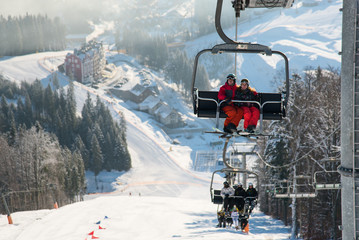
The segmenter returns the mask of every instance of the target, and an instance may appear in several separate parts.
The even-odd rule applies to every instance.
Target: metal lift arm
[[[245,8],[274,8],[278,7],[285,8],[290,8],[295,0],[234,0],[233,2],[232,0],[232,5],[235,10],[236,17],[239,18],[241,10],[245,10]],[[223,0],[217,0],[217,4],[215,16],[215,25],[217,32],[221,38],[225,43],[235,43],[233,44],[239,43],[229,38],[224,32],[221,25],[221,15],[223,3]]]

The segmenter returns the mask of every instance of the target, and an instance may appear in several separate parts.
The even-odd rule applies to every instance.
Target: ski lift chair
[[[326,183],[320,183],[318,180],[318,175],[323,174],[339,174],[338,171],[317,171],[314,173],[313,186],[316,191],[321,190],[336,190],[341,188],[341,184],[340,182],[334,183],[330,183],[324,182]]]
[[[273,51],[268,47],[263,45],[247,43],[225,43],[216,45],[211,49],[205,49],[201,51],[195,56],[194,69],[192,76],[192,96],[194,113],[197,117],[210,118],[216,118],[216,129],[219,125],[219,118],[227,118],[226,114],[221,109],[221,105],[225,101],[218,101],[218,91],[207,91],[199,90],[195,85],[199,57],[204,53],[209,52],[216,54],[225,52],[232,53],[243,53],[264,54],[268,56],[275,54],[280,55],[284,60],[285,66],[286,90],[280,93],[259,93],[259,102],[255,101],[245,101],[233,100],[233,102],[249,102],[257,104],[260,110],[260,132],[262,132],[263,120],[280,120],[286,116],[286,110],[289,94],[289,71],[288,60],[285,54],[278,51]]]
[[[273,54],[277,54],[284,58],[285,66],[286,90],[281,93],[259,93],[259,102],[248,101],[259,105],[260,113],[260,132],[262,132],[262,120],[280,120],[285,117],[286,113],[285,113],[289,95],[289,69],[288,58],[282,52],[276,51],[272,51],[269,47],[259,44],[243,43],[235,41],[228,37],[224,32],[221,25],[221,19],[223,0],[217,0],[215,16],[215,26],[218,34],[225,43],[216,45],[211,49],[204,49],[197,54],[195,58],[194,69],[192,77],[192,96],[194,112],[198,117],[211,118],[216,118],[216,128],[218,128],[219,122],[219,118],[223,118],[227,117],[225,113],[219,110],[223,101],[220,102],[217,97],[219,92],[213,91],[204,91],[198,90],[195,86],[195,82],[199,57],[206,52],[211,52],[212,54],[216,54],[225,52],[232,53],[246,53],[263,54],[270,56]],[[294,0],[279,0],[275,2],[268,0],[256,1],[258,0],[232,0],[232,6],[235,11],[235,15],[237,19],[240,17],[240,11],[242,11],[246,8],[263,8],[272,7],[288,8],[292,6]],[[236,100],[235,102],[245,102]]]
[[[309,192],[301,191],[303,192],[297,191],[299,190],[294,191],[294,187],[293,183],[288,181],[287,184],[289,185],[285,186],[279,186],[275,187],[274,194],[274,198],[313,198],[317,196],[317,192]],[[307,187],[311,185],[305,184],[296,184],[296,188]]]
[[[226,181],[231,184],[235,182],[235,178],[238,177],[240,173],[245,174],[244,181],[245,183],[248,178],[255,178],[257,182],[258,186],[259,184],[259,177],[256,173],[246,169],[246,164],[240,164],[239,162],[235,161],[231,161],[231,159],[226,156],[229,139],[230,138],[227,138],[224,145],[223,149],[222,158],[223,162],[226,167],[220,170],[217,170],[212,173],[212,176],[210,188],[211,199],[214,204],[223,204],[223,198],[220,194],[221,190],[219,190],[213,189],[214,177],[216,173],[224,173],[226,177]],[[257,155],[258,153],[253,151],[245,152],[238,152],[237,150],[236,154],[247,155]]]
[[[211,200],[214,204],[223,204],[223,198],[220,193],[221,193],[221,190],[219,189],[214,189],[213,185],[214,181],[214,177],[216,173],[225,173],[226,176],[231,176],[228,178],[235,177],[237,174],[242,173],[247,174],[249,179],[250,177],[255,178],[256,178],[258,184],[259,182],[259,176],[255,173],[251,171],[245,169],[231,168],[225,168],[223,169],[214,171],[212,174],[211,182],[210,186],[210,190]],[[230,182],[234,182],[234,179],[228,179],[227,177],[227,181]]]

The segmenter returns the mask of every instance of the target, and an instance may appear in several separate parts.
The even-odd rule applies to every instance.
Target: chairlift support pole
[[[226,139],[224,145],[222,156],[223,162],[228,169],[232,169],[236,171],[241,171],[239,172],[243,174],[242,177],[242,182],[243,186],[246,186],[247,184],[248,174],[255,174],[257,177],[257,184],[259,187],[259,180],[258,175],[252,172],[247,170],[246,156],[249,155],[254,155],[258,156],[258,153],[254,151],[246,152],[241,152],[236,154],[241,154],[243,158],[242,159],[242,168],[237,168],[227,161],[230,159],[226,158],[227,149],[229,141],[232,138],[230,137],[226,137]]]
[[[226,158],[227,149],[229,141],[232,138],[227,136],[224,144],[222,156],[223,162],[227,168],[232,169],[238,169],[234,166],[233,166],[229,163],[228,162],[228,158]],[[243,161],[244,161],[243,165],[243,169],[246,169],[246,162],[245,164],[246,159],[245,156],[248,155],[254,155],[258,156],[258,153],[253,151],[251,152],[242,152],[242,153],[244,157]]]
[[[341,81],[341,145],[341,166],[337,169],[341,175],[341,179],[342,187],[341,191],[342,217],[342,239],[345,240],[359,239],[359,148],[359,88],[358,90],[359,82],[359,27],[358,23],[359,17],[359,0],[344,0],[342,9],[343,15],[342,24]]]
[[[243,164],[243,168],[246,169],[247,169],[247,164],[246,153],[243,153],[243,159],[242,157]],[[248,174],[244,173],[243,172],[242,181],[243,186],[247,186],[247,175]],[[257,185],[259,185],[259,183],[257,180]]]

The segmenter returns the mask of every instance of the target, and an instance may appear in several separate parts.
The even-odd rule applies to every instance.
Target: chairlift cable
[[[324,168],[326,167],[324,167],[316,160],[311,157],[310,156],[310,160],[315,161],[313,162],[317,163],[317,165],[325,171],[328,171]]]
[[[257,154],[260,160],[267,166],[271,168],[277,169],[282,168],[289,167],[294,164],[292,163],[291,163],[279,166],[275,166],[268,163],[263,159],[261,155],[257,152]]]

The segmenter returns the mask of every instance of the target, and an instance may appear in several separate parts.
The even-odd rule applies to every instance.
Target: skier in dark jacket
[[[255,188],[254,188],[252,183],[249,183],[247,191],[246,191],[248,203],[249,203],[249,214],[251,213],[257,203],[258,192],[257,192]]]
[[[227,80],[226,82],[220,89],[218,93],[218,100],[221,101],[225,100],[226,101],[221,104],[221,108],[227,116],[224,123],[224,131],[230,133],[236,132],[237,130],[238,125],[243,116],[243,111],[239,106],[233,105],[235,104],[231,102],[235,98],[235,94],[238,87],[236,84],[236,78],[234,74],[230,74],[227,76]]]
[[[246,196],[248,195],[240,182],[235,189],[235,194],[234,192],[235,200],[235,204],[237,207],[239,211],[242,211],[244,206]]]

